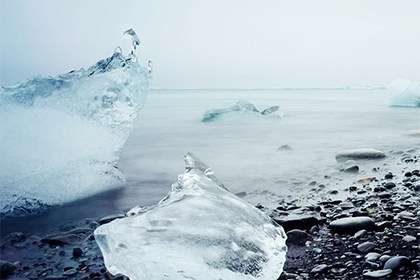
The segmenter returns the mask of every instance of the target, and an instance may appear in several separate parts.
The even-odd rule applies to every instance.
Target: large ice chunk
[[[148,208],[137,207],[129,211],[126,217],[101,226],[95,230],[95,238],[102,252],[107,269],[113,274],[121,273],[133,280],[150,279],[182,279],[213,280],[226,279],[232,280],[255,279],[277,279],[282,271],[287,248],[285,244],[286,236],[282,228],[263,212],[229,192],[215,176],[211,169],[191,154],[185,154],[186,173],[179,176],[178,183],[174,184],[168,195],[157,204]]]
[[[397,79],[392,82],[388,87],[388,91],[390,92],[390,102],[391,106],[412,107],[420,107],[420,85],[407,80],[401,79]]]
[[[213,109],[206,111],[203,117],[202,122],[210,122],[215,121],[228,116],[254,115],[268,115],[273,113],[279,110],[279,106],[273,106],[266,109],[260,112],[255,105],[249,102],[241,100],[231,107],[219,109]]]
[[[100,192],[121,182],[123,178],[117,167],[117,163],[120,152],[131,131],[139,110],[143,106],[149,88],[150,76],[149,70],[140,66],[134,58],[136,53],[134,48],[128,59],[122,53],[118,47],[112,56],[100,61],[86,70],[82,69],[54,77],[35,77],[15,86],[2,89],[0,95],[0,214],[14,214],[32,212],[43,206],[63,203]],[[133,48],[137,47],[138,39],[134,32],[133,39]]]

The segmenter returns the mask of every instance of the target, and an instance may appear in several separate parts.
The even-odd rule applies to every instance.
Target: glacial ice
[[[397,79],[392,82],[388,87],[388,91],[390,92],[390,102],[391,106],[406,107],[420,107],[420,85],[407,80],[401,79]]]
[[[117,166],[118,157],[125,142],[132,129],[134,120],[145,101],[149,87],[150,75],[148,69],[140,66],[134,58],[137,51],[133,48],[129,59],[123,55],[119,47],[111,57],[104,59],[87,69],[82,69],[53,77],[44,77],[38,76],[27,80],[15,86],[3,88],[0,93],[0,211],[2,215],[18,215],[39,210],[42,206],[60,204],[97,193],[122,182],[123,177]]]
[[[260,112],[253,103],[241,100],[236,103],[236,104],[232,106],[227,108],[217,109],[213,109],[206,111],[202,119],[202,122],[210,122],[215,121],[228,116],[252,115],[263,115],[263,116],[271,114],[279,110],[279,106],[273,106],[266,109]]]
[[[285,244],[286,236],[282,228],[264,213],[228,191],[207,165],[189,153],[185,155],[186,172],[178,177],[178,183],[173,184],[169,194],[157,204],[148,208],[136,207],[129,211],[126,217],[101,226],[95,230],[95,238],[102,252],[107,269],[113,274],[121,273],[133,280],[152,279],[195,279],[199,280],[222,279],[238,280],[251,279],[277,279],[282,271],[287,248]]]

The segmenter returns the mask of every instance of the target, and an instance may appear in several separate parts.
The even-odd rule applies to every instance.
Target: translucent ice
[[[148,208],[137,207],[129,211],[126,217],[101,226],[95,230],[95,238],[102,252],[107,269],[113,274],[121,273],[133,280],[150,279],[195,279],[199,280],[222,279],[236,280],[251,279],[277,279],[282,272],[286,251],[285,241],[286,237],[282,228],[274,222],[266,214],[229,192],[215,176],[211,169],[191,154],[185,155],[186,172],[179,176],[178,183],[174,184],[168,195],[157,204]]]
[[[241,100],[231,107],[219,109],[215,109],[209,110],[205,113],[203,117],[202,122],[211,122],[222,118],[227,116],[250,115],[268,115],[278,111],[279,107],[275,106],[270,107],[260,112],[255,106],[255,105],[249,102]]]
[[[392,82],[388,87],[388,90],[391,94],[390,98],[390,102],[391,106],[412,107],[420,107],[420,85],[407,80],[397,79]]]
[[[120,152],[133,127],[133,123],[145,101],[149,87],[150,73],[146,68],[142,67],[131,58],[126,58],[118,47],[112,56],[100,61],[86,70],[82,69],[54,77],[34,77],[16,86],[3,88],[0,93],[0,213],[5,214],[18,214],[18,212],[31,212],[44,205],[58,204],[94,194],[121,182],[122,176],[117,167],[117,163]]]

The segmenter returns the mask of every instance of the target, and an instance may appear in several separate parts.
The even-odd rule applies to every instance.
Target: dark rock
[[[303,231],[298,229],[294,229],[294,230],[289,231],[286,233],[287,237],[286,243],[288,246],[293,245],[304,245],[306,241],[307,241],[311,238],[310,237],[307,233]]]
[[[374,221],[371,218],[367,217],[349,217],[347,218],[342,218],[331,222],[329,226],[330,226],[331,231],[338,233],[340,233],[353,234],[360,230],[364,229],[368,230],[372,230],[376,228]]]
[[[13,244],[24,242],[26,240],[26,236],[21,232],[13,232],[4,238],[4,240],[10,242],[11,245],[15,245]]]
[[[392,270],[390,269],[383,269],[385,270],[380,270],[367,272],[363,274],[363,276],[369,279],[376,279],[385,277],[391,274],[392,272]]]
[[[59,246],[67,244],[70,244],[78,242],[81,238],[79,235],[73,234],[65,234],[63,235],[48,235],[41,239],[41,242],[45,243],[51,246]]]
[[[247,194],[246,192],[239,192],[235,194],[237,196],[241,198],[245,197]]]
[[[380,193],[382,194],[378,194],[378,197],[382,199],[386,199],[391,197],[392,195],[389,193]]]
[[[328,267],[326,264],[322,264],[315,266],[311,271],[310,273],[316,274],[317,273],[322,273],[326,271]]]
[[[362,159],[360,160],[379,159],[384,158],[387,156],[382,152],[377,150],[371,149],[357,149],[353,150],[347,150],[338,152],[335,157],[337,161],[355,160]]]
[[[390,172],[386,174],[384,178],[387,179],[391,179],[395,176]]]
[[[72,276],[77,274],[78,272],[76,269],[72,268],[73,269],[66,270],[63,274],[63,276]]]
[[[287,145],[282,145],[281,147],[277,148],[277,151],[290,151],[294,149],[290,146],[288,145]]]
[[[312,216],[305,216],[301,217],[295,216],[291,217],[287,216],[289,217],[273,217],[273,220],[283,227],[286,232],[291,230],[294,229],[309,230],[312,226],[321,224],[325,222],[325,221]]]
[[[395,272],[396,271],[397,271],[404,267],[409,267],[411,264],[411,262],[407,257],[403,256],[398,256],[390,258],[386,263],[385,262],[384,269],[390,269]]]
[[[65,276],[61,276],[51,275],[49,276],[48,276],[45,278],[43,279],[48,280],[66,280],[69,278]]]
[[[391,182],[388,182],[383,186],[387,189],[391,189],[395,187],[396,187],[395,183]]]
[[[376,244],[372,242],[368,241],[358,245],[357,248],[359,252],[363,253],[367,253],[373,250],[376,246]]]
[[[15,269],[16,271],[16,267],[13,263],[6,261],[0,260],[0,275],[1,279],[4,279],[14,274]]]
[[[99,220],[99,224],[105,224],[110,222],[116,219],[123,218],[126,216],[123,214],[117,214],[115,215],[111,215],[104,217]]]
[[[350,186],[349,189],[349,191],[356,191],[357,189],[357,187],[355,186]]]
[[[373,269],[378,269],[379,267],[379,265],[373,262],[369,261],[365,261],[362,266],[362,268]]]
[[[82,256],[83,252],[81,248],[79,247],[74,247],[72,252],[73,258],[77,258],[76,259]]]
[[[65,233],[66,234],[87,234],[85,233],[90,232],[93,230],[90,228],[75,228],[77,229],[73,229]]]
[[[344,168],[343,172],[348,173],[358,173],[359,171],[359,167],[356,165],[351,165],[353,166],[349,166],[345,168]]]

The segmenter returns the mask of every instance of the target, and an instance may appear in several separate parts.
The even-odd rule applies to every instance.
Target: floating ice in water
[[[148,208],[137,207],[129,211],[126,217],[101,226],[95,230],[95,238],[102,252],[107,269],[113,274],[121,273],[133,280],[150,279],[216,279],[242,280],[247,279],[277,279],[282,271],[287,248],[285,244],[286,236],[282,228],[274,222],[266,214],[229,192],[215,176],[211,169],[191,154],[185,154],[186,172],[179,176],[178,183],[174,184],[168,195],[157,204]]]
[[[420,85],[407,80],[401,79],[396,79],[388,86],[388,90],[391,94],[390,98],[390,102],[391,106],[412,107],[420,107]]]
[[[269,115],[279,110],[279,106],[273,106],[266,109],[260,112],[255,106],[255,105],[249,102],[241,100],[231,107],[219,109],[215,109],[209,110],[205,113],[203,117],[202,122],[211,122],[223,118],[223,117],[235,115],[235,116],[242,115]]]
[[[100,61],[86,70],[82,69],[54,77],[34,77],[16,86],[4,88],[0,93],[0,213],[5,214],[17,214],[21,212],[31,212],[44,205],[59,204],[97,193],[121,182],[122,176],[117,167],[117,161],[121,150],[133,126],[133,122],[144,103],[149,87],[150,73],[131,58],[126,58],[118,47],[112,56]]]

